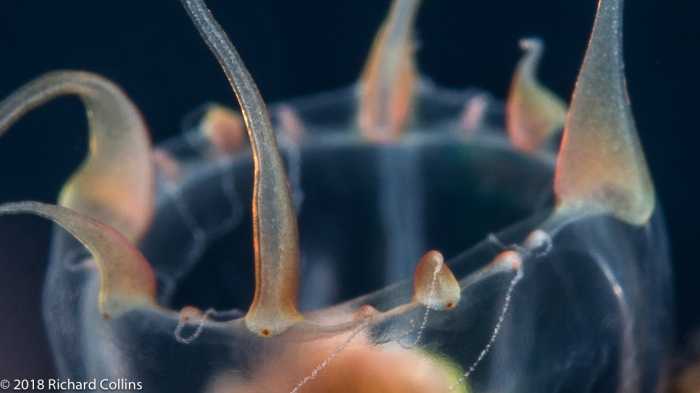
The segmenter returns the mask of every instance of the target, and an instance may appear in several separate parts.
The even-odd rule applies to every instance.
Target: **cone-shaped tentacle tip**
[[[418,78],[414,57],[415,47],[413,40],[414,23],[420,0],[394,0],[389,15],[377,34],[360,80],[359,117],[359,126],[364,138],[370,142],[379,143],[393,142],[401,138],[408,123]]]
[[[461,295],[459,284],[449,267],[444,263],[444,259],[441,253],[437,251],[429,251],[422,257],[417,266],[414,275],[414,290],[413,301],[421,304],[431,309],[440,310],[451,309],[455,307],[459,302]]]
[[[654,210],[655,196],[652,182],[645,161],[632,116],[625,85],[622,57],[622,0],[600,0],[593,31],[573,96],[557,164],[554,187],[557,200],[558,215],[602,213],[610,214],[631,224],[640,225],[646,223]]]
[[[513,270],[518,270],[522,267],[523,261],[521,255],[517,251],[509,250],[501,253],[496,256],[491,263],[491,266],[501,266]]]
[[[355,312],[352,318],[353,321],[364,320],[364,321],[369,320],[382,313],[371,305],[363,305]]]
[[[216,57],[230,81],[241,108],[251,142],[255,167],[253,208],[256,278],[256,286],[253,302],[245,318],[245,323],[249,330],[258,335],[267,337],[277,335],[303,319],[297,308],[300,267],[297,222],[285,169],[277,145],[274,131],[266,107],[254,82],[234,47],[221,27],[201,0],[182,0],[183,5],[200,34]]]
[[[41,76],[29,82],[0,103],[0,135],[27,112],[57,97],[68,94],[78,95],[85,105],[89,121],[90,143],[88,155],[81,166],[66,183],[59,197],[59,204],[108,225],[134,241],[140,238],[149,227],[154,209],[155,190],[150,138],[145,124],[137,108],[120,88],[101,76],[85,72],[67,71],[56,71]]]
[[[563,100],[545,87],[537,80],[537,70],[544,47],[543,42],[537,38],[528,38],[520,41],[520,47],[525,52],[518,65],[512,81],[507,103],[506,114],[506,124],[509,137],[516,148],[528,152],[534,152],[542,148],[546,141],[563,126],[566,118],[567,108]]]
[[[117,231],[97,221],[63,207],[35,202],[21,202],[0,205],[0,215],[28,213],[35,214],[51,220],[64,228],[79,240],[91,253],[98,267],[100,279],[99,305],[102,315],[107,319],[117,316],[127,311],[140,306],[156,307],[156,279],[152,269],[141,253],[131,241]]]

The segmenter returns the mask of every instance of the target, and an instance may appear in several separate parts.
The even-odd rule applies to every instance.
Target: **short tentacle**
[[[413,301],[421,304],[431,309],[437,310],[452,309],[459,303],[461,295],[459,283],[449,268],[444,262],[444,257],[439,251],[428,251],[421,259],[415,270],[414,279],[414,290]]]

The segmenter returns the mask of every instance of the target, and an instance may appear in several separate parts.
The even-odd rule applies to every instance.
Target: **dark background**
[[[102,74],[122,87],[140,107],[156,142],[178,133],[181,115],[208,100],[233,105],[234,97],[223,74],[177,1],[124,0],[84,2],[72,1],[0,0],[0,97],[4,97],[24,83],[45,72],[58,69],[86,70]],[[687,344],[693,326],[700,324],[698,239],[700,216],[700,164],[696,153],[700,147],[700,98],[700,2],[692,0],[629,0],[625,6],[624,49],[629,95],[641,138],[661,202],[666,213],[675,267],[679,351]],[[513,69],[519,57],[518,38],[539,34],[548,44],[540,73],[543,81],[562,97],[570,98],[593,21],[596,4],[594,0],[538,0],[444,1],[425,1],[418,17],[419,69],[442,85],[457,87],[477,86],[492,91],[498,98],[505,98]],[[209,5],[234,42],[268,102],[349,85],[357,79],[375,33],[390,6],[387,0],[356,0],[352,1],[210,0]],[[0,378],[47,378],[53,374],[40,316],[40,288],[44,272],[50,224],[34,217],[4,217],[0,219]],[[0,202],[24,200],[54,201],[61,185],[84,157],[87,140],[83,108],[76,98],[62,98],[33,112],[0,139]]]

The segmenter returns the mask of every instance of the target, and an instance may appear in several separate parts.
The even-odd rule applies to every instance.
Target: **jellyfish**
[[[419,0],[395,0],[375,39],[358,83],[348,88],[267,106],[237,51],[202,0],[182,0],[184,9],[223,69],[240,105],[240,110],[209,103],[187,117],[184,135],[152,147],[144,118],[123,90],[100,75],[76,71],[55,71],[32,80],[0,103],[0,135],[28,111],[66,93],[79,96],[88,114],[89,154],[61,191],[56,205],[21,201],[0,206],[0,215],[31,213],[56,222],[44,293],[43,314],[59,378],[69,390],[93,380],[104,390],[235,392],[413,392],[566,391],[653,392],[665,387],[669,346],[670,271],[663,221],[631,113],[622,68],[622,0],[601,0],[586,54],[569,106],[537,80],[537,64],[545,46],[537,37],[522,40],[523,57],[516,70],[505,107],[482,90],[450,91],[430,82],[418,72],[414,26]]]

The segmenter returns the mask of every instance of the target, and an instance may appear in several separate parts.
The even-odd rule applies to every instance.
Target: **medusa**
[[[397,2],[380,33],[358,87],[313,99],[292,102],[271,109],[272,123],[237,55],[200,3],[188,4],[193,19],[227,71],[241,102],[243,117],[211,106],[193,117],[190,133],[151,152],[140,115],[115,86],[94,75],[74,73],[49,74],[3,102],[5,124],[50,97],[67,92],[80,94],[88,108],[95,151],[64,189],[59,204],[96,222],[59,208],[29,204],[5,206],[4,212],[34,211],[53,218],[73,235],[59,231],[46,288],[45,313],[60,373],[75,380],[99,379],[141,381],[148,390],[338,391],[342,386],[352,391],[533,390],[569,390],[652,391],[657,385],[665,353],[663,312],[666,300],[667,262],[654,194],[624,95],[619,42],[620,4],[603,0],[558,157],[549,148],[566,109],[531,78],[540,49],[538,41],[524,41],[528,54],[522,63],[507,110],[511,144],[501,132],[499,107],[483,94],[452,95],[420,80],[412,61],[411,21],[417,9],[414,2]],[[213,240],[225,232],[229,255],[208,264],[210,275],[197,269],[202,252],[221,252]],[[172,311],[171,304],[187,303],[186,286],[203,295],[199,307]],[[231,285],[196,284],[196,275],[224,277]],[[225,293],[213,311],[206,291]],[[253,156],[242,138],[244,118],[251,136]],[[278,155],[271,123],[275,125],[283,155]],[[454,258],[445,265],[442,255],[425,249],[435,248]],[[73,234],[92,252],[87,258]],[[375,372],[388,363],[392,372]],[[297,212],[302,236],[297,240]],[[252,230],[240,222],[254,222]],[[131,243],[139,243],[145,257]]]

